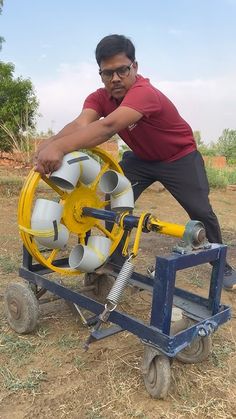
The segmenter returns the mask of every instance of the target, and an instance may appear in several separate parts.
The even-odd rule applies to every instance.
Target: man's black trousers
[[[146,161],[139,158],[131,151],[126,151],[123,155],[122,161],[120,163],[125,175],[130,181],[133,188],[135,201],[146,188],[156,181],[158,181],[169,191],[189,215],[190,219],[201,221],[204,225],[206,229],[206,235],[210,243],[222,243],[222,239],[221,232],[218,220],[212,209],[209,200],[209,185],[206,173],[204,162],[201,154],[197,151],[192,152],[184,157],[170,163],[155,161]],[[157,194],[156,206],[158,211],[159,202]],[[118,253],[121,253],[121,246],[118,246]],[[114,261],[115,261],[118,255],[116,251]]]

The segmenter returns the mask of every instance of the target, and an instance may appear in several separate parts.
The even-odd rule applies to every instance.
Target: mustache
[[[123,84],[119,82],[115,82],[114,84],[113,82],[112,89],[117,88],[123,88]]]

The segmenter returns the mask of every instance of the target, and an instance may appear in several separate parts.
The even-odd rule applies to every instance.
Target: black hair
[[[135,59],[135,48],[133,44],[130,39],[122,35],[113,34],[105,37],[99,42],[96,48],[95,52],[96,60],[99,66],[102,60],[105,60],[112,57],[117,54],[123,53],[133,62]]]

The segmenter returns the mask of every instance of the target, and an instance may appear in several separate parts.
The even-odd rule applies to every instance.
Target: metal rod
[[[149,217],[149,218],[146,232],[151,231],[155,231],[159,233],[159,234],[163,234],[177,237],[182,238],[185,231],[186,226],[165,222],[166,221],[161,221],[152,216]],[[109,222],[120,224],[120,221],[122,214],[109,210],[104,210],[88,207],[83,207],[82,212],[83,216],[87,216],[91,217]],[[127,214],[122,217],[122,223],[125,228],[130,230],[133,228],[137,228],[139,224],[140,218],[131,214]]]
[[[115,211],[106,210],[102,210],[89,207],[83,207],[82,212],[83,215],[106,221],[115,222],[116,222],[119,216]],[[139,219],[140,218],[132,215],[126,215],[124,218],[124,226],[127,228],[133,228],[138,226]]]

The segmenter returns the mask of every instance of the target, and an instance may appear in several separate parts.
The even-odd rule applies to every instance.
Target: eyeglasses
[[[130,65],[126,65],[119,67],[115,69],[109,69],[99,70],[99,74],[104,82],[108,82],[112,80],[114,74],[115,72],[118,76],[121,79],[129,76],[131,68],[132,68],[135,62],[134,60]]]

